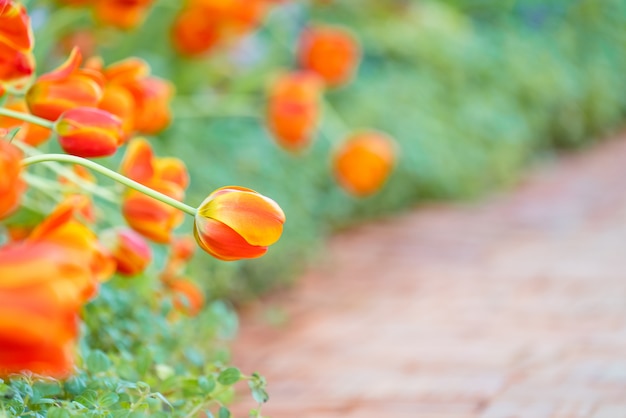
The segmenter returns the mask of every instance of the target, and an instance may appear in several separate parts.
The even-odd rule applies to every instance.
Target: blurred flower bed
[[[0,0],[0,416],[70,417],[213,416],[228,418],[234,384],[245,383],[260,406],[268,399],[262,375],[244,374],[229,362],[228,342],[238,331],[234,304],[292,281],[306,264],[321,256],[324,237],[337,228],[401,211],[427,200],[466,198],[513,183],[526,163],[564,148],[578,147],[620,128],[626,108],[626,24],[626,4],[619,0],[539,1],[281,0]]]

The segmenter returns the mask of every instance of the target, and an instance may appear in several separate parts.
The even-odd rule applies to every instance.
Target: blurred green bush
[[[394,0],[343,0],[315,6],[302,2],[285,2],[272,13],[263,27],[231,49],[219,51],[206,60],[180,60],[170,48],[167,28],[172,18],[172,2],[159,1],[144,26],[134,33],[121,35],[104,31],[99,34],[106,63],[134,54],[149,60],[155,74],[172,79],[178,87],[174,124],[154,142],[158,153],[181,157],[188,165],[192,180],[188,202],[199,204],[210,190],[230,183],[252,188],[278,201],[288,215],[282,240],[262,259],[225,264],[203,255],[197,256],[190,273],[208,286],[214,295],[242,299],[292,279],[307,261],[319,256],[324,237],[333,229],[405,209],[423,200],[464,198],[514,182],[528,161],[557,149],[581,146],[619,127],[626,109],[626,54],[626,3],[619,0],[452,0],[430,1]],[[315,145],[304,156],[292,157],[274,145],[262,121],[266,81],[280,70],[294,65],[294,50],[299,31],[309,21],[343,24],[352,28],[362,41],[365,55],[355,82],[328,94],[323,120]],[[329,151],[350,129],[373,128],[389,132],[401,147],[399,165],[382,193],[359,201],[344,194],[335,184],[329,171]],[[37,52],[46,55],[51,45],[42,45]],[[69,10],[66,19],[81,23]],[[40,31],[63,31],[63,27],[44,28]]]

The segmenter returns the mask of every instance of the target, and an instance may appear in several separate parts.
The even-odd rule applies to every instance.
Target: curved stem
[[[0,115],[2,115],[21,120],[27,122],[35,124],[47,128],[52,129],[54,125],[54,122],[29,114],[1,107],[0,108]]]
[[[22,160],[22,165],[27,166],[42,162],[48,162],[52,161],[72,163],[84,166],[108,177],[126,186],[136,190],[146,195],[180,210],[192,216],[196,216],[196,209],[164,194],[156,191],[124,176],[114,171],[92,161],[87,159],[71,155],[61,154],[42,154],[29,157]]]

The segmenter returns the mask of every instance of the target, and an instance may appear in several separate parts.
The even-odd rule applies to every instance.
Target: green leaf
[[[234,384],[240,380],[241,376],[239,369],[231,367],[222,371],[219,375],[217,379],[220,384],[228,386]]]
[[[53,406],[48,409],[47,414],[47,418],[70,418],[70,414],[64,409],[54,406]]]
[[[252,396],[256,402],[260,404],[265,403],[269,400],[269,396],[268,394],[263,388],[259,387],[252,387],[251,390]]]
[[[87,358],[86,362],[88,370],[92,373],[98,373],[103,372],[109,369],[111,365],[111,362],[104,352],[99,350],[95,350],[90,352]]]
[[[210,379],[205,376],[202,376],[198,378],[197,382],[199,387],[202,391],[204,395],[206,395],[210,393],[215,389],[216,383],[212,378]]]
[[[230,412],[226,407],[222,406],[219,411],[218,418],[229,418],[231,417],[231,413]]]
[[[119,395],[113,392],[111,392],[106,394],[99,398],[98,402],[99,406],[106,408],[111,406],[115,404],[119,401]]]

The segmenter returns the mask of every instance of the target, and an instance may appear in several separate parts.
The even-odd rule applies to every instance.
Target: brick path
[[[293,288],[247,309],[242,318],[242,332],[235,345],[235,363],[245,372],[260,371],[269,380],[270,401],[262,411],[271,418],[544,418],[626,418],[626,138],[606,142],[582,154],[566,157],[556,164],[538,167],[516,189],[478,204],[425,206],[395,218],[373,222],[333,237],[321,262]],[[283,312],[287,319],[283,325],[269,325],[267,318],[279,318]],[[236,417],[245,416],[243,405],[238,405]]]

